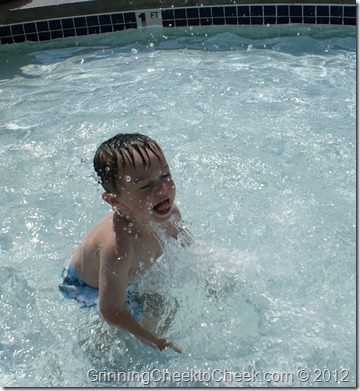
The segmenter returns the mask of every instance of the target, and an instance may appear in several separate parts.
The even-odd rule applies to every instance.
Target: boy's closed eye
[[[150,187],[152,183],[151,181],[147,183],[140,186],[140,190],[145,190],[149,188],[150,188]],[[171,174],[169,173],[164,173],[161,177],[161,179],[165,179],[170,180],[171,178]]]
[[[149,188],[150,188],[150,183],[147,184],[140,187],[140,190],[145,190]]]

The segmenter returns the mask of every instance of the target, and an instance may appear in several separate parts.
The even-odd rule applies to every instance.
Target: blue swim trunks
[[[72,267],[71,258],[69,258],[65,267],[62,272],[59,284],[59,288],[64,297],[68,299],[74,299],[81,303],[83,308],[98,305],[99,290],[88,285],[76,275]],[[137,320],[143,315],[143,301],[138,293],[130,286],[127,290],[125,304],[125,308],[131,313],[135,320]]]

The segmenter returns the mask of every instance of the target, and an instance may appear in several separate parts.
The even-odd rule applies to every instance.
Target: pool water
[[[1,219],[0,254],[0,322],[2,333],[0,344],[0,384],[4,386],[29,387],[136,386],[355,386],[356,382],[356,87],[356,41],[354,28],[328,29],[314,26],[270,27],[253,30],[248,27],[223,30],[181,29],[134,32],[48,44],[25,44],[0,48]],[[60,296],[57,285],[64,259],[93,224],[107,212],[92,170],[92,158],[99,143],[119,132],[142,132],[155,138],[164,149],[177,187],[177,204],[197,242],[185,249],[173,240],[164,242],[165,254],[140,282],[139,291],[161,294],[166,300],[155,327],[184,351],[180,355],[168,349],[161,353],[103,322],[96,308],[84,309]],[[113,373],[127,373],[115,379]]]

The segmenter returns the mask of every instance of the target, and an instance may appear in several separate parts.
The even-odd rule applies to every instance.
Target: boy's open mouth
[[[170,211],[171,207],[170,200],[169,198],[155,205],[153,208],[158,214],[163,215],[167,214]]]

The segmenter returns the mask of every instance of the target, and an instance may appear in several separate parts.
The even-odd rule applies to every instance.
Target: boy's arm
[[[109,255],[101,260],[99,282],[99,303],[100,311],[104,319],[110,324],[130,332],[140,339],[161,350],[168,346],[179,352],[172,344],[164,339],[159,338],[144,328],[136,321],[128,310],[124,308],[128,275],[131,262],[131,254],[124,252],[124,254],[113,254],[109,258]]]

